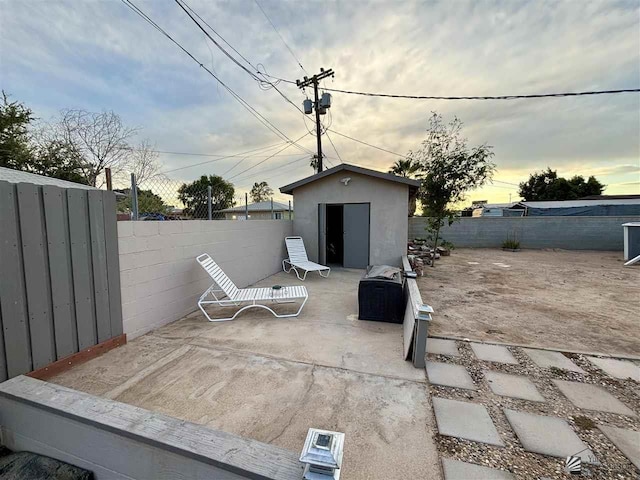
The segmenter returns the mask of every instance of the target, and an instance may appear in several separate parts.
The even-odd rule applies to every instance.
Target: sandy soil
[[[429,335],[464,337],[477,340],[503,342],[613,354],[640,355],[640,267],[623,267],[622,252],[565,251],[559,250],[525,250],[518,252],[506,252],[494,249],[455,249],[450,257],[439,259],[434,268],[425,267],[425,274],[418,282],[424,302],[434,306],[435,312]]]

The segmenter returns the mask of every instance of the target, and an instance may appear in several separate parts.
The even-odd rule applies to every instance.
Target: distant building
[[[597,196],[605,198],[558,201],[525,201],[517,202],[512,206],[507,209],[509,213],[521,212],[521,216],[640,216],[640,195],[623,195],[614,197],[625,197],[623,198],[611,198],[612,196]]]
[[[277,202],[273,202],[273,212],[272,209],[271,201],[266,201],[250,204],[249,204],[245,210],[245,205],[229,208],[219,211],[224,214],[226,220],[246,220],[246,210],[248,210],[249,219],[255,220],[264,219],[289,219],[289,206],[285,204]]]
[[[492,204],[486,203],[479,205],[473,209],[472,217],[491,217],[514,216],[522,216],[521,212],[515,212],[508,210],[514,206],[516,202],[508,203]]]

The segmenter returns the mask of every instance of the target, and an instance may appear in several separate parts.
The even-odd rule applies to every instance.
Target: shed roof
[[[249,212],[267,211],[270,212],[271,210],[271,201],[264,201],[251,204],[247,206]],[[231,213],[240,213],[245,212],[245,205],[220,210],[220,212]],[[289,206],[278,202],[273,201],[273,211],[288,211]]]
[[[6,181],[10,183],[30,183],[40,185],[51,185],[63,188],[72,188],[92,190],[97,190],[95,187],[89,186],[83,184],[67,181],[45,176],[17,170],[4,167],[0,167],[0,181]]]
[[[293,194],[293,190],[341,171],[346,171],[361,174],[389,181],[405,184],[416,189],[420,186],[420,181],[399,176],[370,169],[349,164],[340,164],[332,168],[297,181],[293,183],[280,187],[280,191],[285,194]]]

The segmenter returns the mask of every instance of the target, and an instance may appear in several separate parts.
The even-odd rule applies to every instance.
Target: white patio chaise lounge
[[[283,260],[282,264],[284,273],[288,273],[292,270],[294,270],[298,278],[302,281],[304,281],[308,272],[317,271],[323,278],[327,278],[330,273],[330,267],[313,262],[308,259],[302,237],[296,236],[291,237],[286,237],[285,242],[288,252],[289,258]],[[301,277],[298,269],[304,271],[304,275]],[[287,269],[287,264],[289,265],[289,269]],[[326,271],[326,275],[322,274]]]
[[[304,286],[284,286],[279,289],[269,288],[251,288],[239,289],[208,254],[202,254],[195,258],[215,282],[202,294],[197,305],[210,322],[217,322],[233,320],[242,312],[250,308],[257,307],[270,311],[276,318],[297,317],[302,310],[308,298],[308,292]],[[232,317],[216,319],[211,318],[204,309],[204,305],[216,305],[221,307],[230,306],[240,306],[245,303],[249,303],[238,310]],[[273,310],[263,303],[279,304],[284,303],[293,303],[299,300],[303,300],[297,312],[290,314],[278,314]],[[209,294],[214,300],[205,300]]]

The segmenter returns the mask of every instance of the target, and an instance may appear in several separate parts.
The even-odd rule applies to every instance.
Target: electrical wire
[[[272,172],[291,165],[304,160],[308,160],[310,156],[303,156],[278,166],[272,168],[268,170],[260,170],[262,171],[252,173],[242,178],[236,179],[236,182],[245,182],[250,179],[252,179],[258,175],[268,172]],[[265,181],[273,177],[268,177],[261,179]],[[245,185],[245,183],[236,183],[240,186]]]
[[[232,96],[236,100],[266,127],[282,139],[286,141],[295,143],[285,134],[274,125],[227,85],[214,73],[201,62],[192,54],[172,37],[130,0],[121,0],[123,3],[177,46],[196,63],[221,84]],[[296,145],[301,151],[309,151],[300,145]]]
[[[244,155],[249,153],[253,153],[262,150],[268,150],[283,145],[286,142],[280,143],[266,147],[262,147],[244,152],[242,152],[235,154],[231,154],[223,157],[205,161],[173,169],[160,172],[160,174],[164,174],[169,173],[202,165],[219,161],[226,159]]]
[[[331,88],[324,88],[325,90],[335,92],[356,95],[375,97],[397,98],[404,99],[449,100],[502,100],[531,99],[557,97],[565,97],[586,96],[610,94],[631,93],[635,93],[640,92],[640,88],[609,90],[573,92],[514,95],[482,96],[432,96],[410,95],[402,95],[378,93],[363,92]]]
[[[361,144],[377,149],[403,158],[407,158],[406,155],[400,154],[396,152],[391,151],[381,147],[376,146],[358,139],[352,137],[345,134],[343,134],[332,129],[329,129],[331,132]]]
[[[287,43],[276,27],[258,1],[259,0],[253,0],[259,8],[274,30],[278,35],[286,47],[301,69],[303,71],[308,75],[308,73],[302,65],[300,61],[292,50]]]
[[[272,88],[276,90],[282,97],[302,114],[305,113],[279,89],[277,87],[278,80],[276,83],[266,79],[264,76],[269,76],[266,72],[264,65],[260,64],[256,67],[244,56],[227,41],[205,20],[192,8],[183,0],[173,0],[178,4],[205,35],[229,58],[237,65],[257,81],[262,90]],[[191,11],[199,19],[217,36],[255,70],[255,73],[249,70],[239,62],[225,49],[209,35],[199,22],[188,12]],[[261,65],[265,72],[261,72],[259,68]],[[257,76],[262,74],[262,78]]]
[[[276,154],[271,155],[254,165],[238,173],[227,179],[228,180],[232,180],[232,179],[237,177],[248,171],[249,171],[263,163],[272,158],[277,154],[280,153],[290,147],[292,143],[290,143],[280,150],[276,152]],[[306,133],[294,141],[296,142],[303,138],[306,134]]]
[[[326,132],[327,137],[340,161],[340,163],[344,163],[344,162],[341,157],[329,135],[328,130]]]

